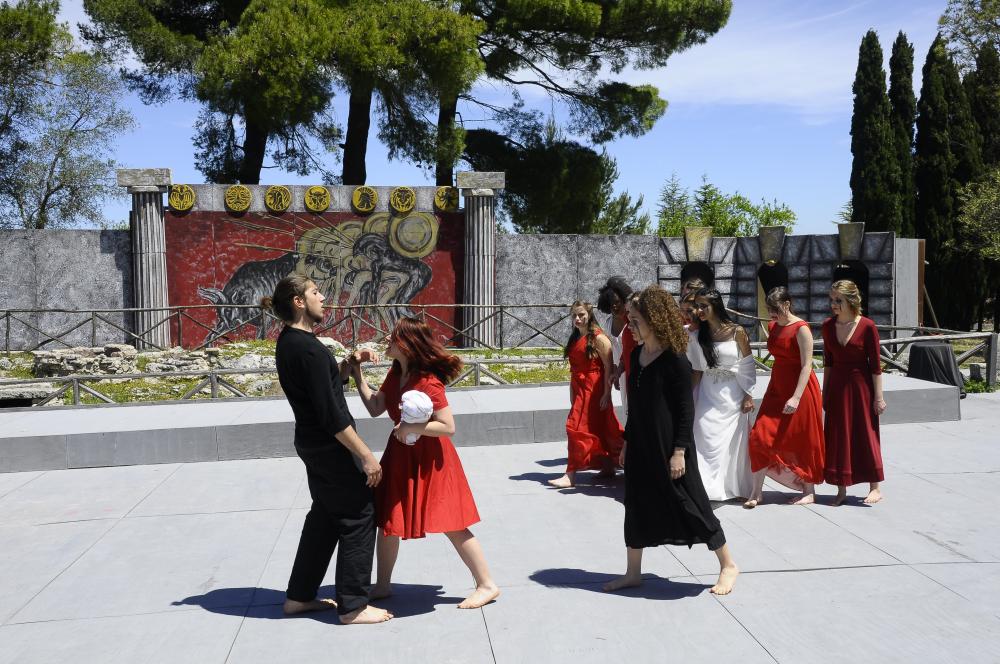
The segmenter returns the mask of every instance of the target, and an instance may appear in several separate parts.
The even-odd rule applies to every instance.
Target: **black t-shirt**
[[[313,333],[285,326],[278,338],[276,352],[276,364],[280,384],[292,408],[295,418],[295,442],[297,446],[309,448],[330,446],[341,451],[346,462],[353,458],[349,450],[334,438],[336,434],[355,424],[346,403],[339,368],[332,355]]]

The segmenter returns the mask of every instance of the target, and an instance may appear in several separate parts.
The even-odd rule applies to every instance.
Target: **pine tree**
[[[916,117],[916,99],[913,89],[914,48],[901,30],[894,43],[890,60],[890,77],[889,96],[891,107],[891,120],[896,158],[900,173],[899,197],[901,217],[900,234],[905,237],[914,237],[915,193],[913,159],[914,129]]]
[[[661,236],[677,236],[683,234],[683,226],[694,224],[694,217],[688,193],[681,183],[675,171],[663,186],[661,190],[657,208],[658,226],[657,233]]]
[[[865,222],[868,231],[900,231],[902,222],[899,196],[900,186],[900,172],[894,145],[894,137],[890,121],[890,107],[886,87],[886,76],[882,65],[883,57],[876,33],[870,29],[863,38],[859,51],[859,60],[854,86],[854,111],[851,130],[853,162],[850,180],[853,208],[853,221]]]

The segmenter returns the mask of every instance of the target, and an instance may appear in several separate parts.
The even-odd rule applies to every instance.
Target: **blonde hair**
[[[831,290],[832,290],[842,295],[854,313],[857,314],[862,314],[862,301],[860,291],[855,283],[849,280],[838,280],[832,284]]]
[[[663,347],[678,355],[682,355],[686,353],[688,342],[688,335],[684,328],[680,310],[672,295],[658,285],[651,285],[642,291],[639,295],[638,301],[634,305],[645,320],[656,338]]]

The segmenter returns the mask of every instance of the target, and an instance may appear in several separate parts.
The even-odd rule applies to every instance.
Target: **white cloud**
[[[893,39],[901,28],[915,46],[915,84],[919,87],[920,66],[936,31],[936,18],[944,9],[945,0],[941,0],[914,7],[914,3],[899,4],[895,12],[886,6],[894,2],[868,2],[854,3],[820,15],[814,15],[817,3],[828,7],[834,3],[736,2],[728,25],[705,43],[673,57],[665,69],[627,72],[630,82],[656,84],[665,98],[676,103],[709,104],[758,104],[783,106],[797,111],[805,122],[823,122],[850,111],[852,102],[851,88],[856,70],[859,44],[864,33],[871,27],[879,33],[887,65]]]

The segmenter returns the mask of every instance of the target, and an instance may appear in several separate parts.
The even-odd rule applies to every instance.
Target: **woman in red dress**
[[[611,343],[595,322],[592,304],[577,300],[570,309],[574,328],[564,352],[570,363],[570,390],[571,406],[566,425],[568,444],[568,461],[566,473],[557,479],[550,480],[549,484],[558,488],[574,487],[576,470],[599,469],[602,477],[613,477],[623,444],[623,429],[616,416],[611,402],[612,368]]]
[[[378,567],[376,584],[371,593],[372,597],[386,597],[391,594],[390,582],[401,539],[423,538],[427,533],[445,533],[476,580],[476,590],[460,604],[458,608],[478,608],[498,597],[499,591],[492,579],[480,544],[468,528],[480,518],[459,457],[449,437],[455,430],[454,419],[445,395],[444,383],[458,375],[462,360],[446,352],[426,324],[412,318],[401,318],[388,339],[387,357],[393,359],[392,367],[378,392],[374,394],[361,374],[360,363],[352,363],[352,371],[362,400],[372,417],[387,411],[396,425],[391,433],[381,460],[383,479],[375,491],[376,521],[379,531],[376,553]],[[410,390],[424,392],[431,400],[434,412],[427,423],[401,423],[401,395]],[[404,442],[408,434],[420,436],[412,445]]]
[[[754,491],[744,507],[751,509],[762,502],[764,476],[769,476],[786,486],[802,492],[790,502],[796,506],[815,503],[815,484],[824,482],[824,445],[821,396],[818,381],[812,367],[813,337],[807,322],[793,314],[791,298],[786,288],[777,286],[769,292],[766,302],[771,319],[767,347],[774,360],[770,380],[761,404],[749,441],[751,469],[754,473]]]
[[[826,414],[825,422],[826,456],[825,480],[839,488],[834,505],[841,505],[847,497],[846,486],[859,483],[869,482],[869,492],[863,503],[871,505],[881,501],[880,484],[884,479],[883,466],[880,448],[879,417],[886,409],[882,386],[879,336],[875,323],[861,315],[861,297],[857,285],[846,279],[834,283],[830,292],[831,309],[834,315],[823,323],[824,357],[823,401]]]

